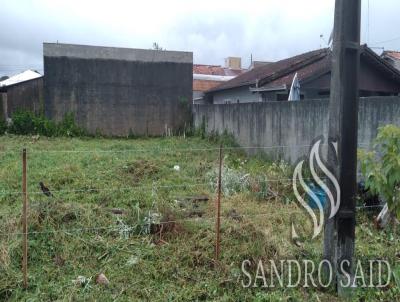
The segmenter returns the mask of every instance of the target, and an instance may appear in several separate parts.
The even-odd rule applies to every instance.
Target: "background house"
[[[245,72],[247,70],[241,68],[241,58],[233,57],[229,57],[225,59],[225,66],[215,65],[193,64],[193,98],[194,102],[201,102],[205,91],[214,88],[224,82],[228,81]]]
[[[300,81],[301,89],[301,98],[313,99],[328,98],[330,94],[331,62],[331,49],[320,49],[273,63],[256,67],[244,73],[233,79],[207,91],[205,98],[207,103],[221,104],[255,102],[278,101],[287,101],[292,82],[295,75],[297,73]],[[364,45],[361,50],[360,75],[360,97],[375,96],[397,96],[400,92],[400,72],[370,49]]]
[[[26,71],[10,77],[0,82],[0,91],[2,103],[0,109],[1,117],[5,119],[10,118],[15,111],[19,109],[33,111],[31,112],[40,113],[43,109],[43,76],[35,70],[27,70]]]
[[[391,65],[399,70],[400,70],[400,52],[396,51],[384,51],[382,54],[382,58],[391,64]]]
[[[139,135],[162,135],[166,132],[178,131],[191,121],[190,109],[192,97],[192,74],[193,54],[189,52],[102,47],[64,44],[44,43],[45,99],[45,113],[48,118],[59,121],[69,112],[73,113],[78,124],[92,133],[98,132],[105,135],[116,136]]]

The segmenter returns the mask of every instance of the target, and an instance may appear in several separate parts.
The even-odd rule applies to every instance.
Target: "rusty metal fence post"
[[[27,154],[26,149],[23,149],[22,156],[22,165],[23,163],[22,172],[22,182],[23,202],[22,221],[23,233],[23,257],[22,261],[23,279],[23,285],[26,290],[28,286],[27,268],[28,264],[28,228],[27,217],[28,205],[27,182]]]
[[[222,179],[221,181],[222,175],[222,164],[223,148],[221,143],[219,150],[219,161],[218,182],[217,189],[216,210],[216,233],[215,254],[215,261],[219,261],[220,251],[220,228],[221,208],[221,187]]]

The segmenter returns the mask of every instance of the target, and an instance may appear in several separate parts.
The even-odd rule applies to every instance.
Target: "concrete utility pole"
[[[333,45],[331,88],[329,115],[329,138],[337,142],[338,152],[338,161],[335,152],[331,147],[328,153],[328,160],[341,187],[340,207],[336,216],[328,221],[325,227],[324,250],[325,259],[329,260],[334,270],[336,283],[339,295],[346,295],[346,289],[342,285],[341,279],[347,285],[346,273],[354,278],[354,270],[353,263],[355,239],[355,222],[356,203],[355,199],[357,184],[357,141],[358,119],[359,82],[360,46],[361,0],[336,0]],[[341,265],[341,263],[349,263],[349,265]]]

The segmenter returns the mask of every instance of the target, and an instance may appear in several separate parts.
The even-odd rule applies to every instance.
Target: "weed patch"
[[[139,182],[144,179],[147,178],[155,179],[160,170],[156,164],[157,163],[155,163],[149,160],[141,159],[129,163],[123,166],[123,171],[128,174],[129,174],[133,181],[135,183]]]
[[[36,115],[34,112],[18,110],[12,116],[12,122],[8,127],[4,122],[0,122],[0,134],[7,132],[19,135],[41,135],[49,137],[60,136],[77,137],[86,135],[85,131],[76,125],[73,114],[72,113],[66,114],[61,122],[57,123],[48,119],[42,115]]]

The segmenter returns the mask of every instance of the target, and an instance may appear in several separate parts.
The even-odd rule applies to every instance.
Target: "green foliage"
[[[5,120],[1,118],[0,119],[0,135],[2,135],[6,132],[7,128],[7,125]]]
[[[9,129],[10,132],[14,134],[24,135],[33,133],[35,126],[34,121],[35,117],[33,113],[28,111],[17,111],[17,112],[13,114],[12,118],[13,122]]]
[[[64,136],[77,137],[86,135],[86,132],[81,128],[76,125],[73,113],[67,113],[62,121],[57,125],[58,135],[60,136]]]
[[[187,97],[184,97],[182,96],[178,98],[179,104],[184,107],[189,105],[189,101]]]
[[[15,112],[12,116],[12,122],[11,126],[7,129],[10,133],[20,135],[37,135],[35,134],[51,137],[58,136],[62,136],[77,137],[85,135],[85,131],[78,127],[75,123],[74,118],[72,113],[66,114],[63,120],[59,123],[57,123],[48,119],[42,115],[36,115],[32,112],[28,111],[20,111]],[[0,134],[1,132],[1,124],[0,126]]]
[[[367,152],[363,150],[359,151],[359,157],[361,164],[361,170],[365,178],[366,187],[371,190],[372,193],[381,195],[388,203],[389,209],[399,217],[400,217],[400,128],[393,125],[388,125],[379,129],[378,135],[375,141],[374,146],[375,151]]]
[[[197,136],[201,137],[202,139],[206,138],[206,125],[207,127],[205,118],[203,115],[202,120],[200,127],[196,128],[194,132],[194,135]]]
[[[208,140],[212,143],[219,144],[225,147],[230,147],[232,148],[239,147],[239,145],[236,141],[233,135],[228,133],[229,132],[225,129],[223,133],[221,134],[220,134],[216,132],[212,132],[207,136]]]

